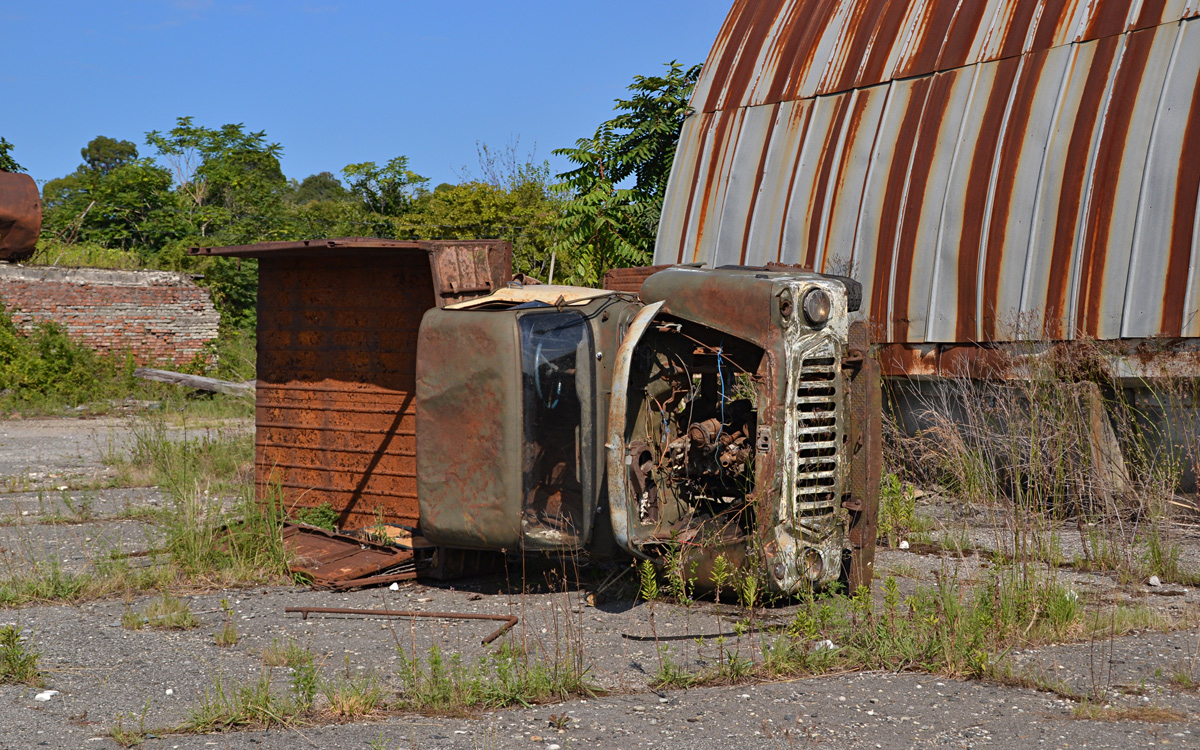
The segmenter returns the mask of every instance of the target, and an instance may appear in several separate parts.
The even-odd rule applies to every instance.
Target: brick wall
[[[71,336],[100,352],[130,350],[140,363],[189,363],[206,343],[217,336],[219,318],[207,290],[197,286],[184,274],[159,271],[126,271],[45,267],[26,267],[0,263],[0,298],[15,324],[25,330],[42,321],[53,321],[62,325]]]

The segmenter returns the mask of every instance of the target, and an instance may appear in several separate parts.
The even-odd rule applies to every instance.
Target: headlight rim
[[[805,293],[801,305],[806,322],[813,328],[822,328],[827,324],[832,314],[833,301],[831,295],[824,289],[820,287],[813,287]]]

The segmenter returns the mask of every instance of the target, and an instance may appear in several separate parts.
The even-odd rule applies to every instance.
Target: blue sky
[[[555,173],[567,166],[549,152],[592,133],[636,74],[655,74],[666,61],[703,62],[733,0],[627,0],[535,2],[263,2],[259,0],[128,0],[65,2],[25,0],[0,11],[0,74],[4,81],[5,104],[0,110],[0,134],[16,146],[11,154],[39,181],[66,175],[80,164],[80,149],[96,135],[132,140],[145,156],[144,132],[170,129],[177,116],[192,115],[204,126],[241,122],[284,146],[283,171],[294,179],[327,169],[336,173],[348,163],[408,155],[411,169],[437,182],[457,182],[463,167],[477,171],[476,141],[500,147],[518,137],[522,156],[535,147],[538,160],[549,158]]]

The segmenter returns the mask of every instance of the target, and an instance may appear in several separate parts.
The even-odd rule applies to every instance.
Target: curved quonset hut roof
[[[1200,159],[1200,0],[737,0],[705,65],[679,143],[657,241],[655,263],[759,264],[778,261],[853,275],[864,284],[864,306],[880,341],[927,343],[1003,341],[1017,328],[1051,339],[1200,336],[1199,213]]]

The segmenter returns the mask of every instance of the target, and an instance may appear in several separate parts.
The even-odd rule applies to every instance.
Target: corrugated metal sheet
[[[511,275],[511,245],[497,241],[403,242],[363,238],[194,249],[193,253],[253,258],[259,261],[256,415],[256,481],[261,499],[278,489],[286,508],[316,507],[328,501],[341,515],[341,527],[354,529],[382,521],[417,526],[415,378],[418,328],[426,310],[502,288]]]
[[[703,70],[676,154],[655,253],[655,263],[795,263],[820,270],[853,274],[864,286],[864,310],[877,341],[913,344],[1000,341],[1029,335],[1057,339],[1200,335],[1200,280],[1195,272],[1200,230],[1200,1],[1187,0],[741,0],[735,4]]]

